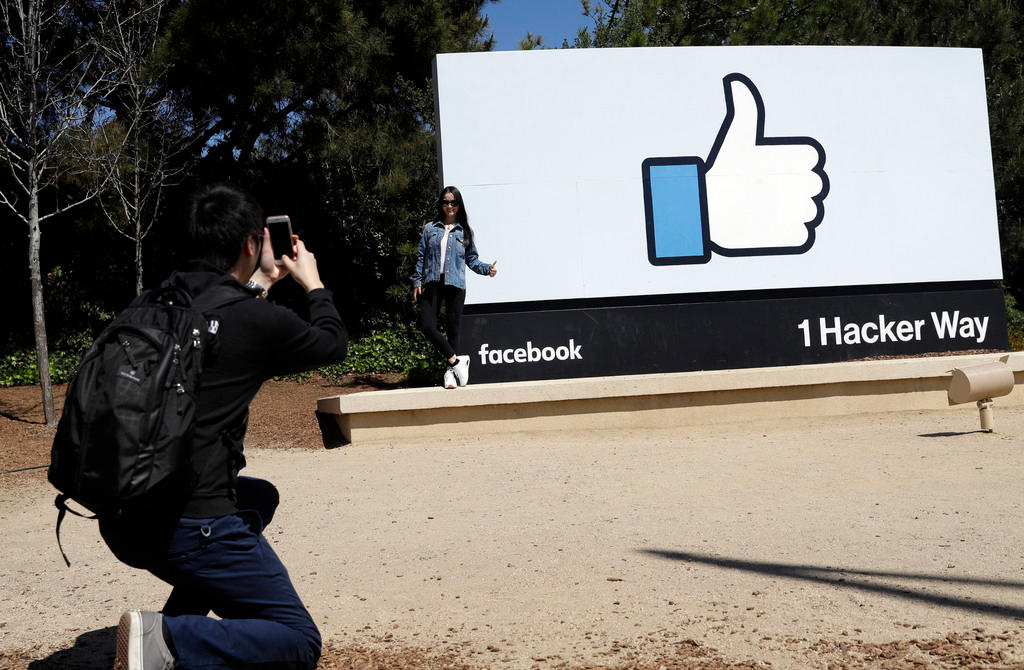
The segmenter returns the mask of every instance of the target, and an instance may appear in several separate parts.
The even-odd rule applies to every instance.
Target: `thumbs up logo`
[[[734,72],[723,79],[727,113],[706,162],[698,157],[647,158],[642,164],[649,262],[656,265],[708,263],[712,251],[725,256],[797,254],[809,251],[815,240],[815,230],[824,218],[823,202],[830,187],[824,168],[825,152],[818,140],[808,137],[764,137],[765,107],[760,94],[750,78]]]

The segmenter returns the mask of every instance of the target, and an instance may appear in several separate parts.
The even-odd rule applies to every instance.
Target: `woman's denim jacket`
[[[475,243],[471,243],[468,249],[463,245],[463,228],[458,222],[449,234],[444,269],[440,268],[441,242],[444,236],[444,225],[441,221],[424,225],[419,245],[415,270],[411,278],[414,287],[419,287],[426,283],[439,280],[443,271],[445,278],[445,284],[465,289],[465,269],[467,265],[475,272],[482,275],[489,275],[490,265],[479,260]]]

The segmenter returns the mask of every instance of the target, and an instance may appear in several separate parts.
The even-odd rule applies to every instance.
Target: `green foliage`
[[[1018,309],[1016,299],[1008,292],[1004,293],[1006,305],[1007,326],[1011,351],[1024,351],[1024,310]]]
[[[314,371],[283,377],[290,380],[303,381],[317,374],[329,380],[337,381],[347,374],[380,374],[395,373],[405,375],[411,384],[431,384],[437,381],[443,367],[441,359],[419,330],[410,324],[398,324],[370,332],[365,336],[351,341],[346,359],[342,362],[326,366]],[[88,332],[80,332],[57,343],[50,352],[51,379],[55,383],[66,383],[76,370],[82,356],[92,343],[94,337]],[[0,387],[39,384],[39,379],[35,351],[24,349],[0,357]]]
[[[63,266],[56,266],[46,275],[47,319],[59,325],[56,334],[58,341],[72,341],[100,325],[107,323],[115,317],[116,311],[106,304],[102,303],[90,282],[79,281],[76,272]]]
[[[403,374],[413,386],[436,383],[443,368],[441,359],[420,331],[410,324],[396,324],[369,333],[350,342],[348,354],[343,362],[322,367],[315,371],[286,377],[291,380],[304,381],[316,373],[328,380],[339,381],[345,374]]]
[[[102,326],[116,315],[101,299],[105,296],[109,302],[112,292],[104,289],[102,282],[81,280],[72,266],[57,265],[45,275],[46,314],[52,345],[48,352],[51,383],[63,383],[68,381],[76,369],[81,358]],[[0,360],[0,387],[39,384],[39,373],[35,350],[18,344],[14,338],[10,338],[5,353]]]
[[[157,57],[168,69],[168,84],[181,92],[195,119],[206,126],[206,139],[216,139],[210,158],[228,158],[244,166],[261,150],[292,145],[290,134],[307,126],[333,123],[352,111],[384,113],[402,110],[405,96],[403,81],[419,86],[431,77],[431,59],[435,53],[488,48],[480,39],[486,23],[478,14],[485,0],[310,0],[298,3],[287,0],[222,0],[215,2],[183,2],[171,18]],[[314,153],[321,145],[315,144],[306,147]]]
[[[51,382],[60,384],[69,381],[78,366],[82,356],[92,343],[92,336],[85,332],[71,336],[60,342],[49,351],[49,363]],[[0,387],[30,385],[39,384],[39,371],[35,352],[31,350],[20,350],[0,357]]]
[[[167,81],[192,116],[194,127],[202,129],[205,148],[199,171],[216,179],[235,181],[257,194],[267,213],[288,213],[307,246],[317,254],[321,277],[335,292],[339,308],[348,322],[364,328],[366,315],[382,307],[393,317],[408,317],[408,298],[387,290],[398,283],[407,286],[407,254],[398,247],[416,236],[428,217],[438,188],[432,82],[432,59],[436,53],[489,49],[491,42],[483,39],[486,20],[478,13],[486,0],[314,0],[298,3],[281,0],[221,0],[217,2],[183,2],[171,18],[157,56],[167,68]]]
[[[413,326],[404,324],[384,330],[374,331],[350,344],[348,356],[344,362],[332,367],[343,373],[398,373],[415,376],[424,374],[440,359],[420,331]]]
[[[543,35],[536,35],[531,32],[527,32],[526,36],[520,40],[519,45],[520,50],[533,50],[539,48],[544,48],[543,39]]]

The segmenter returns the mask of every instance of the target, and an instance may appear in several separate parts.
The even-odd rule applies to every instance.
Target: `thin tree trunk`
[[[140,174],[137,168],[133,174],[133,205],[132,210],[134,217],[135,235],[134,233],[135,249],[136,291],[136,296],[141,295],[142,291],[142,212]],[[140,133],[136,132],[134,138],[134,155],[136,166],[138,166],[142,150],[140,144],[141,140]]]
[[[142,295],[142,241],[137,238],[135,240],[135,295]]]
[[[45,422],[47,426],[55,427],[57,422],[49,369],[49,361],[44,309],[44,295],[40,261],[41,231],[39,223],[39,212],[38,193],[33,183],[30,187],[29,208],[29,260],[35,343]]]
[[[53,428],[57,423],[49,370],[49,360],[44,308],[44,292],[41,271],[40,251],[41,243],[41,232],[39,218],[39,166],[37,162],[38,153],[33,139],[28,140],[33,146],[32,156],[27,165],[29,259],[30,283],[35,345],[45,423]],[[29,72],[36,72],[36,61],[40,56],[38,8],[35,0],[30,0],[26,8],[28,33],[25,70]],[[29,118],[35,119],[39,113],[38,92],[33,87],[29,103]]]
[[[139,235],[138,230],[136,227],[135,238],[135,295],[142,295],[142,239]]]
[[[141,295],[143,288],[142,248],[142,243],[141,226],[136,221],[135,236],[135,257],[136,279],[136,296]]]

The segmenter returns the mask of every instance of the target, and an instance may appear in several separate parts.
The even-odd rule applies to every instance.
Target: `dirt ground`
[[[248,474],[272,479],[282,493],[282,505],[268,533],[325,637],[321,669],[522,668],[1024,668],[1024,408],[996,407],[996,434],[979,433],[974,408],[798,420],[738,421],[729,426],[481,435],[469,439],[419,440],[324,449],[312,411],[319,396],[397,385],[400,379],[349,379],[343,386],[269,382],[254,401],[247,442]],[[52,432],[42,425],[38,388],[0,389],[0,566],[0,669],[111,667],[116,619],[124,608],[159,609],[169,587],[117,563],[99,539],[94,522],[68,517],[61,534],[73,566],[65,568],[54,539],[53,492],[44,478]]]

